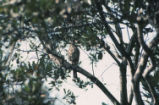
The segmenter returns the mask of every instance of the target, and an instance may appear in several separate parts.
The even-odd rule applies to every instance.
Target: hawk
[[[78,48],[76,48],[78,47],[72,44],[70,44],[68,52],[68,56],[69,60],[70,61],[72,65],[77,65],[79,62],[80,52]],[[77,78],[77,73],[74,69],[73,72],[73,78]]]

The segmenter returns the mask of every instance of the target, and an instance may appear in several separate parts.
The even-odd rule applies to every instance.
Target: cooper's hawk
[[[79,61],[80,53],[79,49],[74,45],[72,44],[70,44],[68,52],[68,57],[72,64],[73,65],[77,65]],[[77,78],[77,73],[74,69],[73,71],[73,77],[74,79]]]

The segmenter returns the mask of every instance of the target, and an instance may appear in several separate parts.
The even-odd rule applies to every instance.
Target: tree
[[[156,75],[158,71],[159,56],[158,52],[159,44],[159,21],[157,17],[159,16],[159,4],[158,0],[143,0],[145,1],[137,0],[106,0],[58,0],[53,1],[47,0],[43,0],[19,1],[19,0],[12,2],[5,1],[1,1],[0,13],[1,13],[0,23],[2,24],[0,34],[1,32],[1,42],[5,41],[10,42],[9,45],[12,49],[11,54],[15,48],[11,46],[17,46],[20,41],[29,39],[38,40],[39,43],[30,43],[33,51],[37,52],[41,59],[50,59],[53,63],[53,67],[56,68],[58,73],[53,74],[54,78],[59,78],[66,79],[68,74],[72,70],[77,72],[88,78],[92,82],[98,86],[102,91],[111,101],[115,105],[132,105],[133,96],[137,105],[144,105],[145,103],[142,98],[147,97],[151,100],[153,105],[158,105],[159,101],[159,96],[158,92],[156,88],[157,84],[153,84],[152,80],[157,80],[157,77],[152,74]],[[97,62],[102,59],[104,52],[107,52],[117,64],[119,68],[120,74],[120,101],[115,98],[112,94],[100,80],[92,74],[78,65],[73,65],[66,60],[67,56],[65,51],[62,52],[62,49],[67,49],[67,44],[71,44],[69,43],[74,42],[78,47],[90,52],[89,56],[93,62]],[[128,68],[130,68],[131,74],[131,80],[132,88],[130,93],[128,92],[127,87],[127,76]],[[142,95],[141,86],[148,92],[146,95]],[[148,41],[146,41],[146,37],[150,38],[150,34],[153,37]],[[77,79],[76,83],[82,81]],[[125,33],[126,28],[128,29],[127,33]],[[130,30],[133,33],[129,33]],[[129,38],[124,38],[127,36]],[[111,39],[111,41],[107,40]],[[10,53],[8,57],[10,57]],[[48,75],[51,77],[49,73]]]

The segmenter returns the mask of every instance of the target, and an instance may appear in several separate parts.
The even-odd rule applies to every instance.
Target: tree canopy
[[[43,82],[48,80],[46,78],[52,78],[51,82],[52,88],[61,89],[59,88],[65,80],[72,77],[70,72],[75,71],[80,74],[89,79],[89,82],[85,81],[80,78],[73,80],[80,88],[84,88],[88,85],[95,84],[105,95],[115,105],[132,105],[133,99],[137,105],[144,105],[147,103],[154,105],[159,105],[159,81],[158,77],[159,73],[159,20],[159,0],[2,0],[0,3],[0,81],[0,89],[2,90],[0,93],[0,103],[5,104],[9,103],[10,105],[15,104],[19,105],[14,97],[19,96],[20,98],[18,102],[28,105],[47,105],[51,103],[50,101],[44,101],[46,98],[43,93],[49,93],[49,90],[43,88]],[[68,45],[73,44],[87,52],[91,63],[97,63],[102,60],[106,53],[111,57],[119,68],[120,78],[120,100],[117,99],[103,82],[92,73],[80,66],[80,61],[78,65],[74,65],[69,62],[67,58]],[[75,95],[69,90],[64,90],[66,96],[65,98],[69,104],[75,104]],[[24,54],[29,54],[33,52],[36,59],[35,61],[27,61],[24,59]],[[131,79],[131,90],[129,93],[127,83],[129,82],[127,77],[128,71],[130,71]],[[25,51],[26,43],[29,43],[29,49]],[[22,89],[19,93],[18,88]]]

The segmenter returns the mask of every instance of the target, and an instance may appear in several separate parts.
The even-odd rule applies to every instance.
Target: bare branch
[[[152,65],[155,65],[155,61],[153,60],[155,60],[153,55],[153,51],[147,46],[143,38],[143,34],[142,32],[143,28],[142,25],[138,24],[137,23],[137,28],[138,40],[140,44],[144,50],[147,54],[147,56],[148,54],[152,62]]]
[[[11,45],[10,47],[10,51],[7,57],[7,60],[4,65],[8,65],[7,66],[9,65],[11,60],[13,60],[11,58],[13,54],[15,48],[16,42],[15,40]]]
[[[153,56],[153,61],[152,59],[153,63],[152,67],[146,70],[145,71],[143,75],[143,76],[145,79],[147,75],[148,76],[152,70],[153,71],[156,67],[156,62],[154,60],[155,58]],[[153,39],[149,45],[149,48],[153,48],[152,49],[157,46],[158,43],[159,45],[159,32],[154,39]]]
[[[100,43],[100,47],[101,46],[105,49],[103,50],[107,50],[106,51],[116,62],[120,67],[120,62],[117,58],[112,52],[110,49],[110,47],[106,42],[105,44],[104,40],[97,37],[97,41],[98,39]]]
[[[143,74],[144,78],[153,70],[154,70],[154,66],[156,65],[151,65],[149,69],[148,67],[145,71],[145,69],[148,61],[149,55],[148,56],[149,51],[148,53],[145,51],[145,52],[142,57],[139,64],[137,65],[139,65],[137,69],[133,78],[133,89],[135,97],[138,103],[138,105],[144,105],[142,100],[141,98],[141,94],[138,94],[139,91],[140,93],[139,88],[139,83],[142,77]],[[159,40],[159,36],[157,34],[156,36],[149,45],[149,48],[153,49],[153,47],[157,44]],[[141,41],[142,40],[140,35],[140,44],[141,42],[142,46],[144,46],[142,42]],[[147,50],[148,49],[143,48],[145,49],[143,50]],[[140,34],[139,31],[138,34]]]
[[[120,67],[120,62],[119,61],[114,54],[110,51],[110,47],[106,44],[105,43],[104,48],[109,54],[116,62]]]
[[[115,22],[115,26],[116,32],[121,44],[123,44],[123,37],[121,28],[119,23]]]
[[[130,93],[128,99],[128,104],[131,105],[133,100],[133,95],[134,97],[133,92],[133,88],[131,87]]]
[[[97,1],[99,0],[95,0],[96,6],[99,12],[101,19],[102,20],[104,25],[106,29],[109,34],[109,35],[113,42],[116,46],[119,51],[120,51],[122,55],[128,57],[128,55],[124,49],[123,46],[121,46],[115,37],[115,36],[111,30],[111,28],[107,22],[104,15],[101,4]]]
[[[151,93],[154,105],[158,105],[159,101],[159,98],[155,89],[149,76],[148,75],[145,79],[146,83],[148,86],[150,93]]]
[[[126,74],[127,68],[126,70],[127,65],[127,61],[126,58],[123,58],[123,60],[120,66],[120,82],[121,86],[120,91],[120,96],[121,104],[124,105],[128,105],[127,94],[127,79]]]

